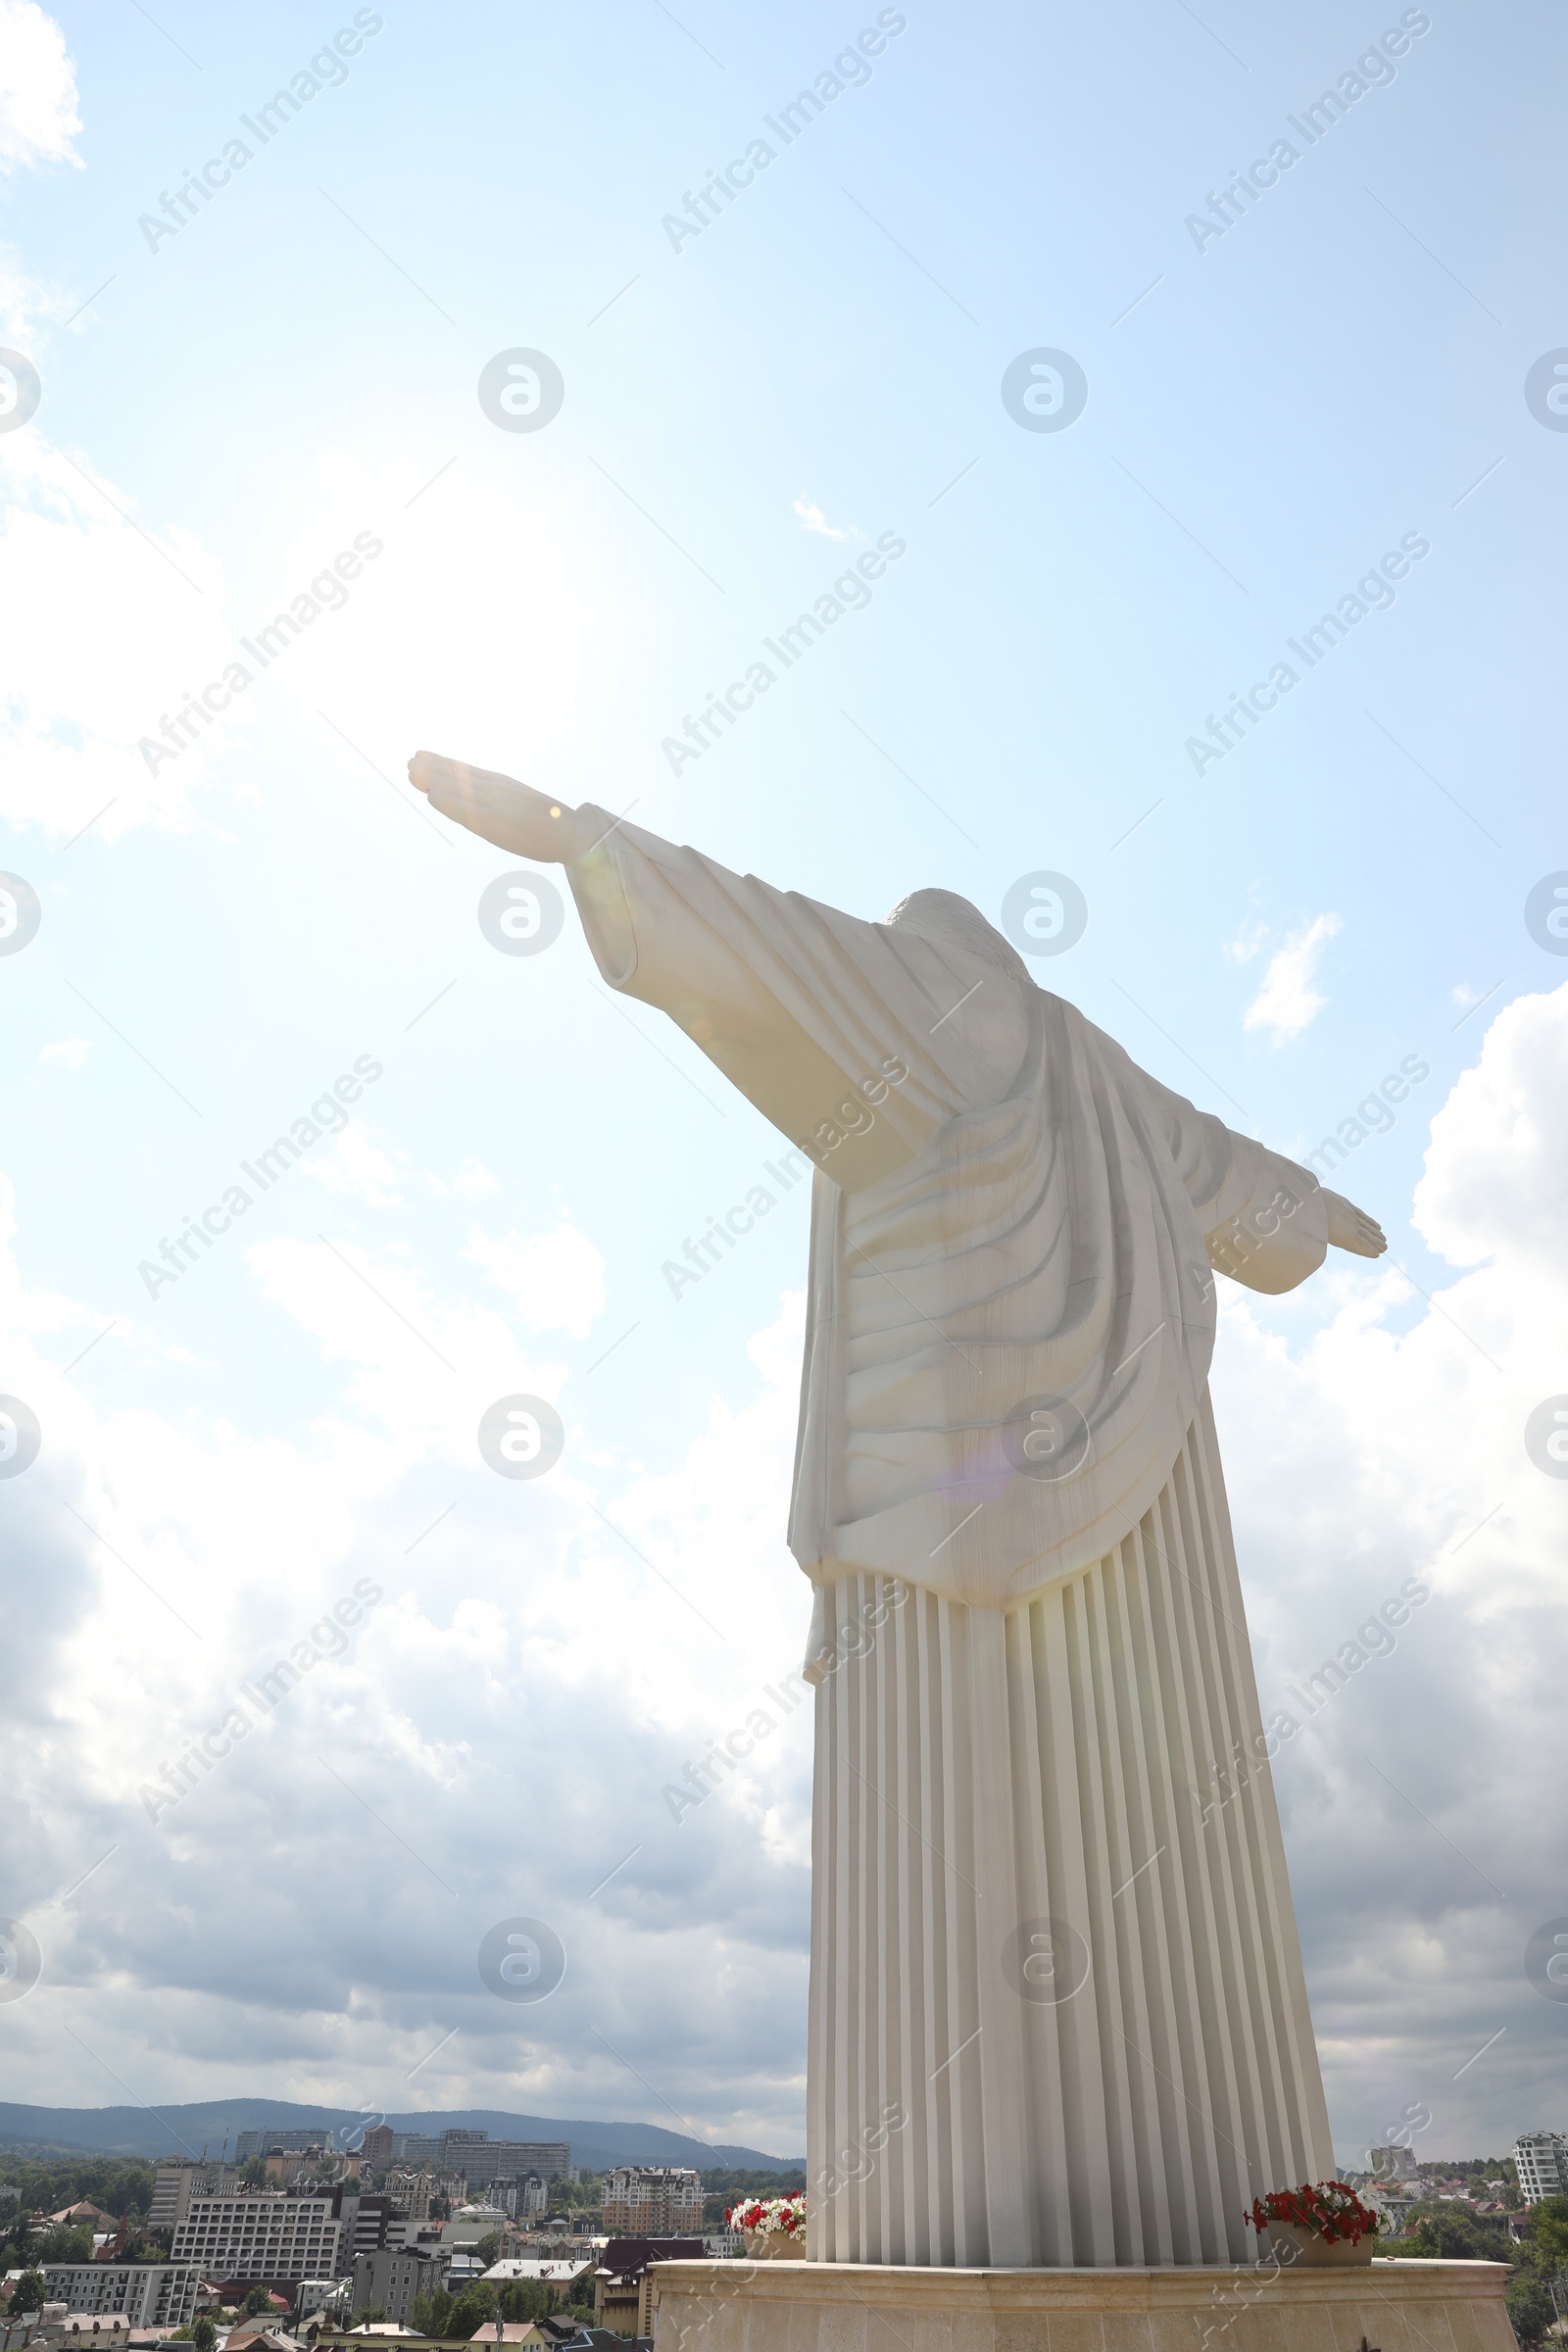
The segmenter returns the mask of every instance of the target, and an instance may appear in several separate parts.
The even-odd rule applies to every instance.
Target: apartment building
[[[172,2159],[158,2164],[148,2221],[151,2228],[172,2230],[186,2218],[192,2196],[233,2195],[238,2187],[238,2166]]]
[[[73,2316],[122,2314],[132,2329],[176,2328],[194,2318],[200,2276],[198,2264],[177,2260],[165,2264],[116,2264],[112,2262],[44,2266],[45,2299],[66,2305]]]
[[[446,2287],[451,2259],[445,2252],[431,2249],[384,2248],[356,2256],[353,2268],[352,2313],[355,2317],[374,2306],[384,2307],[390,2323],[412,2328],[415,2301]]]
[[[396,2209],[414,2226],[429,2221],[432,2198],[463,2201],[467,2191],[464,2177],[419,2170],[398,2163],[386,2173],[385,2191]]]
[[[1568,2142],[1561,2133],[1547,2132],[1524,2133],[1516,2141],[1513,2153],[1521,2192],[1527,2205],[1533,2205],[1547,2197],[1568,2194]]]
[[[549,2215],[551,2184],[542,2181],[536,2174],[511,2178],[491,2180],[474,2188],[471,2182],[466,2184],[471,2200],[494,2208],[509,2219],[524,2221]]]
[[[344,2267],[345,2235],[352,2237],[352,2226],[341,2219],[342,2192],[293,2197],[273,2190],[192,2198],[185,2219],[175,2228],[172,2249],[173,2260],[196,2263],[207,2277],[218,2280],[242,2279],[257,2282],[336,2276]]]
[[[536,2176],[545,2182],[565,2179],[571,2171],[569,2143],[533,2143],[490,2138],[485,2131],[450,2129],[435,2136],[409,2133],[396,2135],[393,2153],[407,2167],[426,2165],[444,2172],[461,2173],[471,2185]]]
[[[612,2236],[644,2239],[701,2233],[703,2225],[703,2193],[700,2176],[695,2169],[667,2167],[619,2167],[606,2174],[602,2199],[602,2228]]]

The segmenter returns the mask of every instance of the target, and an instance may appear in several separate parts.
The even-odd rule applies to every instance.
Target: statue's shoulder
[[[1050,997],[1049,1003],[1060,1011],[1076,1050],[1092,1060],[1113,1081],[1127,1104],[1148,1109],[1152,1096],[1161,1102],[1170,1099],[1168,1091],[1137,1062],[1119,1041],[1099,1026],[1067,1000]]]

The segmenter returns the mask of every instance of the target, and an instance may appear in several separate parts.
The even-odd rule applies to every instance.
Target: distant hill
[[[149,2107],[58,2108],[0,2102],[0,2145],[16,2147],[34,2142],[70,2149],[154,2158],[173,2154],[218,2154],[226,2136],[230,2153],[239,2132],[264,2129],[348,2133],[377,2119],[372,2112],[251,2097]],[[394,2130],[437,2133],[448,2128],[487,2131],[492,2138],[569,2141],[574,2165],[598,2172],[617,2164],[674,2164],[710,2168],[764,2170],[800,2169],[805,2158],[774,2156],[735,2143],[710,2143],[648,2123],[572,2120],[484,2110],[389,2114],[383,2118]]]

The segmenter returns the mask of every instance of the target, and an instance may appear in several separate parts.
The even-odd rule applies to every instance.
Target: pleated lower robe
[[[808,2154],[812,2256],[817,2260],[976,2266],[1209,2263],[1256,2259],[1242,2214],[1257,2191],[1331,2175],[1332,2151],[1207,1394],[1164,1490],[1133,1533],[1095,1564],[1005,1614],[854,1572],[828,1595],[828,1640],[847,1629],[817,1691]]]

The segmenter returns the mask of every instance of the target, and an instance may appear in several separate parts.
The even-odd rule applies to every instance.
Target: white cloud
[[[150,775],[136,746],[185,691],[220,674],[234,648],[222,623],[219,569],[186,532],[134,527],[135,500],[116,482],[99,491],[68,459],[27,430],[0,439],[0,638],[8,652],[8,690],[0,714],[0,743],[5,752],[0,809],[13,824],[32,823],[68,839],[105,808],[96,830],[109,839],[147,819],[186,827],[192,790],[211,781],[211,747],[205,739]],[[235,737],[243,741],[242,695]]]
[[[821,508],[810,500],[799,496],[793,503],[793,510],[804,529],[834,541],[844,541],[850,538],[860,539],[865,535],[853,525],[842,528],[830,525]]]
[[[91,1052],[91,1043],[84,1039],[74,1037],[47,1043],[41,1048],[38,1057],[41,1067],[62,1067],[72,1070],[79,1069],[86,1063]]]
[[[1540,2073],[1557,2063],[1556,2020],[1523,1976],[1523,1946],[1535,1926],[1564,1909],[1556,1852],[1539,1837],[1568,1766],[1562,1553],[1566,1487],[1540,1472],[1524,1451],[1524,1423],[1540,1400],[1568,1388],[1561,1336],[1568,1323],[1568,1269],[1561,1247],[1561,1168],[1568,1163],[1568,987],[1508,1005],[1435,1118],[1414,1221],[1429,1248],[1467,1272],[1426,1280],[1429,1304],[1396,1272],[1339,1260],[1321,1273],[1334,1311],[1298,1353],[1279,1335],[1280,1312],[1228,1292],[1215,1374],[1216,1408],[1265,1709],[1294,1706],[1302,1724],[1274,1766],[1337,2140],[1348,2162],[1416,2098],[1434,2108],[1433,2154],[1495,2147],[1536,2111]],[[1346,1687],[1311,1716],[1293,1694],[1413,1574],[1433,1590],[1389,1655],[1350,1668]],[[1473,2073],[1457,2071],[1500,2025],[1508,2033]]]
[[[605,1260],[591,1239],[567,1222],[551,1233],[527,1238],[512,1234],[495,1241],[474,1225],[465,1254],[513,1298],[530,1329],[536,1332],[560,1330],[576,1339],[584,1338],[605,1307]]]
[[[1243,923],[1233,940],[1224,944],[1222,950],[1227,959],[1239,963],[1250,961],[1259,952],[1268,937],[1268,926],[1260,920],[1254,918]]]
[[[141,1409],[99,1416],[26,1339],[61,1319],[19,1283],[0,1193],[0,1314],[9,1382],[38,1410],[47,1446],[24,1479],[6,1489],[8,1564],[30,1593],[0,1652],[0,1880],[45,1948],[44,1982],[8,2015],[9,2082],[39,2098],[121,2096],[88,2053],[109,2049],[171,2098],[255,2083],[389,2107],[427,2097],[611,2115],[648,2107],[639,2075],[668,2081],[700,2130],[789,2153],[802,2145],[798,2017],[803,2009],[810,1707],[803,1702],[734,1781],[679,1825],[658,1792],[801,1656],[805,1587],[781,1545],[798,1371],[799,1300],[752,1351],[758,1366],[663,1481],[600,1482],[612,1534],[568,1461],[538,1488],[496,1481],[473,1447],[474,1398],[562,1377],[519,1356],[497,1318],[439,1295],[414,1267],[344,1247],[354,1274],[324,1250],[279,1242],[249,1253],[271,1298],[316,1338],[341,1401],[288,1440]],[[473,1958],[485,1928],[521,1908],[555,1921],[570,1953],[568,1980],[539,2019],[502,2008],[479,1987]],[[322,1654],[154,1826],[136,1793],[305,1641]],[[228,1915],[196,1890],[226,1880],[239,1854],[251,1932],[236,1948]],[[340,1649],[326,1612],[367,1578],[384,1596]],[[408,2074],[456,2025],[462,2032],[410,2091]],[[614,1704],[607,1704],[605,1627],[615,1627]],[[398,1317],[416,1323],[457,1369],[430,1358]],[[496,1829],[527,1813],[526,1852]],[[590,1900],[590,1889],[636,1845],[635,1860]],[[60,1892],[110,1854],[69,1906]],[[737,1559],[746,1561],[745,1609],[734,1609]]]
[[[430,1192],[440,1198],[459,1198],[471,1200],[493,1194],[499,1189],[499,1180],[484,1163],[471,1157],[466,1157],[455,1177],[444,1180],[431,1174],[426,1175],[423,1181]]]
[[[372,1207],[402,1206],[402,1196],[398,1190],[399,1172],[392,1159],[370,1141],[362,1123],[355,1121],[340,1130],[330,1151],[306,1162],[308,1173],[330,1190],[358,1198]]]
[[[0,0],[0,173],[53,162],[68,162],[81,168],[71,142],[80,130],[74,72],[60,25],[33,0]]]
[[[473,1200],[497,1192],[500,1180],[479,1160],[466,1156],[456,1174],[448,1179],[429,1171],[415,1171],[405,1152],[388,1152],[372,1142],[364,1123],[357,1121],[340,1130],[330,1151],[308,1163],[308,1172],[332,1191],[359,1199],[369,1206],[384,1208],[405,1206],[405,1195],[398,1187],[415,1185],[435,1198]]]
[[[1244,1014],[1245,1030],[1267,1029],[1276,1047],[1301,1035],[1327,1001],[1312,985],[1322,951],[1342,927],[1340,916],[1331,912],[1320,915],[1295,932],[1268,962],[1259,991]],[[1245,951],[1249,955],[1255,952],[1255,943]]]
[[[1478,1265],[1492,1257],[1529,1277],[1513,1305],[1544,1337],[1543,1372],[1554,1351],[1547,1336],[1555,1327],[1556,1301],[1551,1288],[1564,1274],[1562,1181],[1568,1162],[1568,987],[1514,1001],[1493,1022],[1478,1065],[1463,1074],[1434,1119],[1425,1174],[1415,1194],[1415,1223],[1430,1247],[1457,1265]]]
[[[341,1236],[311,1243],[283,1237],[254,1246],[246,1255],[268,1298],[318,1340],[324,1365],[344,1365],[344,1400],[359,1423],[378,1425],[400,1456],[467,1464],[477,1460],[474,1433],[481,1413],[498,1396],[524,1392],[555,1401],[565,1377],[563,1364],[522,1350],[507,1317],[466,1298],[444,1295],[426,1272],[411,1263],[406,1245],[376,1253]]]

